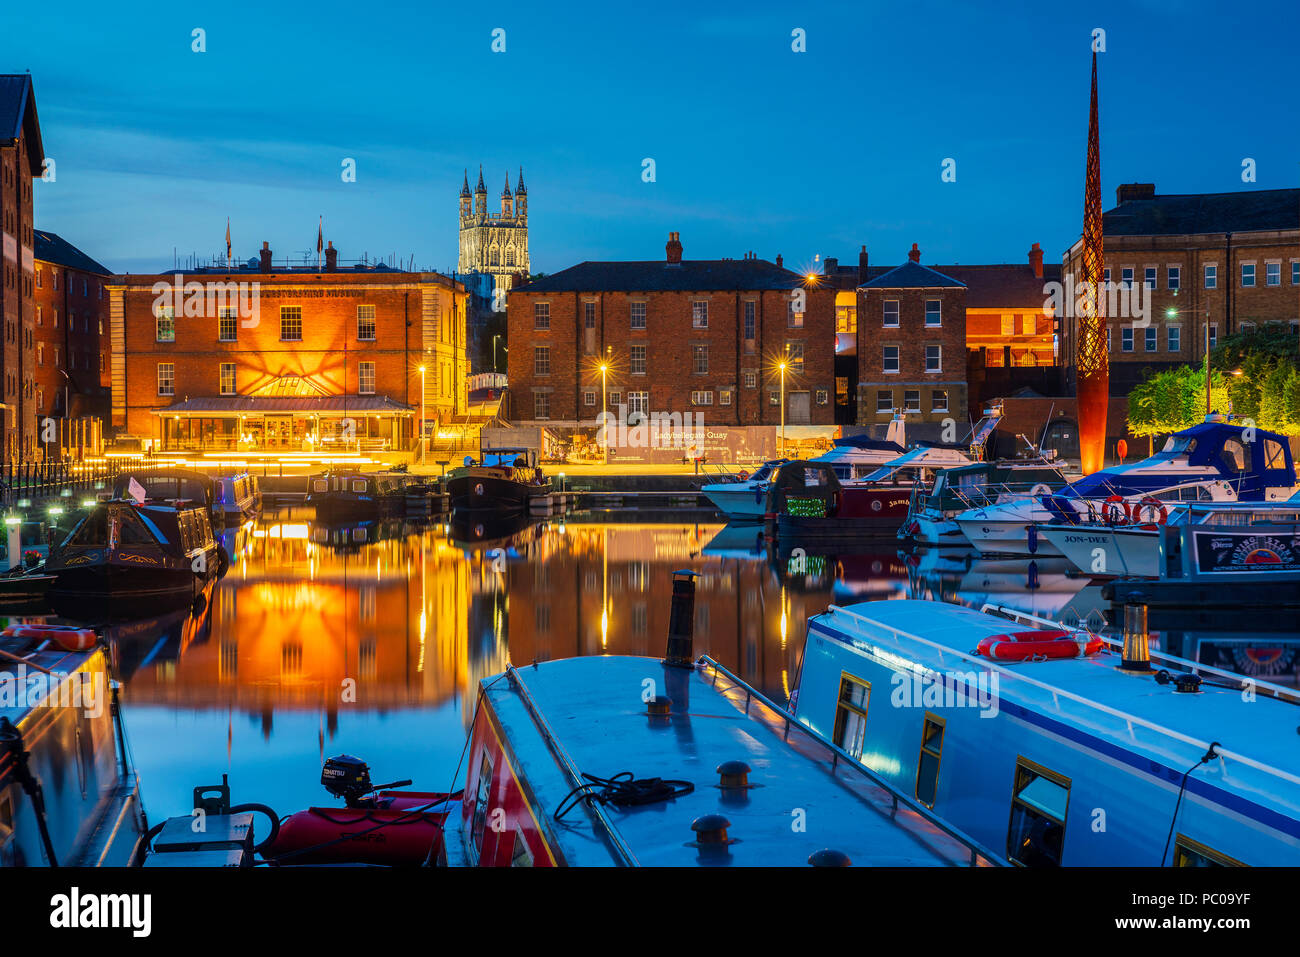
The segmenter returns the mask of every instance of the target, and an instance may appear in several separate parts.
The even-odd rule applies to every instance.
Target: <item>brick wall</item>
[[[869,425],[887,422],[892,415],[880,403],[880,393],[889,393],[890,408],[904,408],[910,392],[919,400],[919,412],[907,416],[908,423],[939,423],[950,417],[964,424],[967,406],[965,289],[961,287],[858,290],[858,425]],[[884,326],[885,302],[898,301],[898,327]],[[926,326],[926,302],[939,301],[941,325]],[[939,346],[940,371],[926,371],[927,347]],[[885,372],[885,347],[898,349],[898,372]],[[935,392],[947,393],[947,408],[936,408]]]
[[[37,416],[69,414],[64,402],[64,389],[68,387],[74,415],[84,414],[89,408],[78,398],[108,389],[111,375],[108,360],[108,322],[109,298],[105,285],[106,277],[73,270],[61,265],[38,260],[36,265],[34,378],[36,391],[34,405]]]
[[[3,398],[3,434],[0,438],[0,452],[6,460],[30,457],[34,452],[36,436],[36,417],[34,408],[35,382],[32,364],[34,352],[34,238],[32,181],[26,135],[22,132],[14,145],[0,148],[0,314],[3,320],[3,347],[0,351],[0,394]]]
[[[780,373],[775,363],[790,345],[795,354],[803,346],[803,369],[788,368],[786,379],[788,423],[795,423],[805,393],[809,424],[833,424],[835,290],[809,287],[801,326],[791,326],[788,290],[671,292],[531,292],[525,287],[510,291],[508,311],[511,418],[516,421],[534,421],[537,394],[548,396],[550,422],[594,422],[600,410],[602,355],[607,361],[606,385],[612,412],[614,393],[625,403],[629,392],[648,392],[649,412],[702,412],[706,422],[724,425],[779,424]],[[744,339],[746,302],[754,304],[754,339]],[[707,303],[707,328],[697,328],[693,316],[696,302]],[[632,303],[645,306],[645,329],[632,328]],[[537,349],[548,349],[549,374],[538,374]],[[706,371],[696,372],[696,346],[707,348]],[[549,325],[537,322],[538,305],[549,314]],[[712,403],[694,402],[709,393]],[[592,311],[592,326],[587,325],[588,308]]]

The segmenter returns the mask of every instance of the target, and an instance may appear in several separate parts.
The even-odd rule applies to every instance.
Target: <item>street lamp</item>
[[[493,345],[493,371],[495,375],[498,371],[497,360],[497,342],[501,337],[499,334],[492,337]]]
[[[778,458],[784,458],[784,453],[785,402],[784,400],[785,388],[785,380],[788,361],[785,357],[778,362],[778,367],[780,374],[780,438],[778,454]]]
[[[603,464],[608,465],[608,430],[607,386],[608,360],[601,362],[598,368],[601,374],[602,382],[601,427]]]
[[[425,464],[425,443],[424,439],[425,427],[425,379],[426,367],[420,364],[419,369],[421,377],[421,398],[420,431],[419,437],[420,445],[420,462],[422,466]]]

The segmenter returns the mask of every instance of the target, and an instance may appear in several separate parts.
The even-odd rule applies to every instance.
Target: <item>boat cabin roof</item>
[[[1031,626],[959,606],[919,600],[867,602],[830,610],[809,620],[809,642],[816,636],[839,642],[856,653],[888,655],[896,663],[900,657],[946,675],[997,671],[1000,711],[1020,709],[1053,725],[1053,733],[1090,741],[1093,747],[1110,753],[1125,752],[1178,771],[1172,784],[1206,752],[1211,742],[1220,742],[1224,763],[1212,761],[1203,773],[1212,780],[1225,779],[1255,791],[1254,799],[1281,809],[1293,818],[1300,817],[1300,753],[1296,745],[1300,705],[1261,693],[1248,702],[1239,688],[1211,686],[1208,681],[1232,682],[1209,674],[1199,693],[1181,693],[1149,676],[1119,672],[1119,654],[1104,651],[1092,657],[1023,662],[994,662],[973,653],[982,638],[1030,630]],[[1164,667],[1153,658],[1153,669]]]
[[[483,682],[484,693],[516,762],[515,772],[534,800],[534,811],[569,865],[606,865],[619,862],[653,866],[742,865],[807,866],[809,855],[826,847],[844,852],[855,865],[903,866],[968,864],[971,849],[904,805],[895,811],[891,793],[842,759],[834,772],[829,753],[791,717],[789,741],[783,740],[786,713],[751,700],[729,678],[698,668],[670,667],[655,659],[620,656],[591,656],[540,663]],[[662,802],[627,808],[604,805],[607,827],[594,811],[579,804],[558,823],[552,817],[582,772],[606,779],[627,770],[637,777],[692,782],[694,792]],[[731,844],[720,857],[696,845],[691,822],[714,813],[726,817]],[[718,766],[735,759],[750,765],[749,788],[733,797],[719,788]],[[642,693],[647,686],[672,700],[670,718],[650,718]],[[792,829],[792,809],[807,809],[805,832]]]
[[[102,650],[95,648],[85,651],[67,651],[48,641],[48,647],[40,651],[22,651],[17,643],[9,639],[0,639],[0,646],[12,653],[20,653],[28,660],[26,666],[8,659],[0,658],[0,674],[6,682],[26,681],[26,692],[21,695],[0,695],[0,716],[6,717],[21,729],[21,720],[34,711],[43,709],[45,700],[76,704],[82,703],[88,708],[105,705],[104,701],[95,702],[73,696],[89,693],[107,694],[104,685],[85,684],[70,677],[80,670],[95,671],[103,668]],[[57,674],[51,675],[41,672],[42,668]],[[31,749],[32,740],[24,743]]]
[[[899,470],[927,468],[936,469],[944,469],[956,466],[970,464],[971,459],[961,451],[950,447],[918,446],[905,454],[890,461],[877,470],[862,478],[861,482],[877,482],[885,480]]]

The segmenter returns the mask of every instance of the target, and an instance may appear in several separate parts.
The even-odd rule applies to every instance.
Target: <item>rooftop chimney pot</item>
[[[272,251],[270,250],[268,242],[264,241],[260,253],[260,262],[259,269],[261,273],[270,273],[272,266]]]
[[[679,233],[674,231],[669,233],[669,239],[666,245],[666,259],[669,264],[680,264],[682,259],[682,245],[679,238]]]
[[[913,243],[912,247],[908,254],[908,257],[911,262],[918,263],[920,262],[921,254],[917,244]]]
[[[1034,242],[1028,255],[1029,263],[1033,269],[1036,278],[1043,279],[1043,252],[1040,247],[1040,243]]]

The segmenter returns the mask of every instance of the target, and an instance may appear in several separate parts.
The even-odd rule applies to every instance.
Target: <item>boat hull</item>
[[[702,486],[701,492],[714,506],[731,520],[744,521],[760,521],[764,518],[766,505],[766,485],[762,483],[720,483]]]
[[[449,478],[447,484],[452,507],[459,512],[478,512],[497,513],[526,512],[533,497],[550,492],[549,485],[530,485],[494,476],[470,474]]]
[[[1036,523],[1019,520],[1012,521],[991,519],[980,516],[960,516],[955,520],[969,543],[983,555],[1060,556],[1062,552],[1054,545],[1040,536],[1036,543],[1036,548],[1031,551],[1029,544],[1028,526]]]
[[[1049,543],[1068,559],[1080,571],[1096,577],[1159,577],[1159,535],[1157,531],[1137,528],[1085,526],[1039,526],[1040,538]]]

